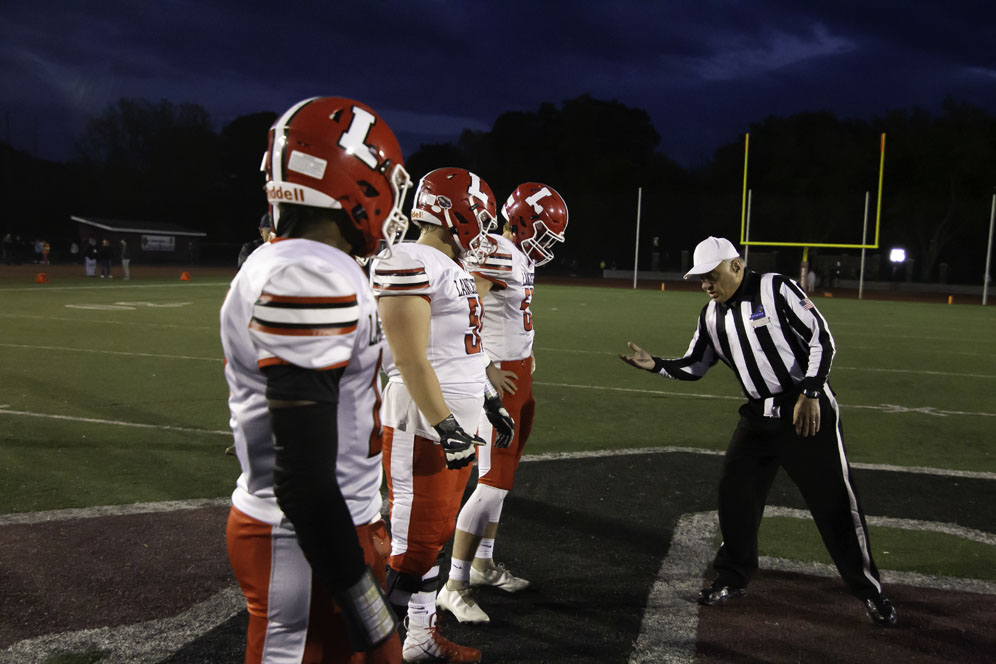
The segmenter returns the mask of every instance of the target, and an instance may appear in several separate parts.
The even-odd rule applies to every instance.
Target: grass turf
[[[226,495],[238,471],[234,460],[221,454],[227,442],[227,395],[217,321],[228,280],[210,281],[84,282],[87,286],[63,288],[29,285],[0,288],[0,412],[3,430],[0,452],[0,513],[109,503]],[[723,450],[735,425],[741,396],[732,372],[719,365],[698,382],[667,381],[630,368],[616,358],[630,339],[659,356],[683,355],[705,297],[701,294],[541,284],[535,303],[538,413],[528,452],[537,453],[671,445]],[[817,304],[829,321],[839,350],[831,377],[841,405],[851,461],[995,472],[993,391],[996,372],[996,314],[992,308],[897,302],[817,299]]]

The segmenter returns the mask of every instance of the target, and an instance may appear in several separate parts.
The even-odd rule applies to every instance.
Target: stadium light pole
[[[866,190],[864,209],[864,219],[863,224],[861,258],[859,280],[859,300],[863,299],[863,286],[865,269],[866,247],[866,238],[870,192]]]
[[[996,220],[996,194],[994,194],[991,210],[989,234],[987,249],[987,255],[983,289],[982,304],[984,307],[987,303],[988,288],[990,280],[990,271],[992,247],[993,240],[994,220]]]
[[[635,257],[634,258],[633,287],[635,290],[637,287],[638,259],[639,236],[640,232],[641,202],[642,204],[642,187],[638,187],[638,195],[636,221]]]

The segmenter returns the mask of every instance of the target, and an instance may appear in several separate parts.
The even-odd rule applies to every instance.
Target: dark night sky
[[[558,104],[585,93],[647,110],[662,138],[660,149],[684,166],[704,163],[718,146],[737,139],[764,116],[828,109],[843,117],[871,118],[892,110],[919,106],[935,111],[947,95],[996,112],[996,1],[982,2],[723,0],[585,2],[581,0],[409,0],[288,0],[279,4],[245,0],[107,0],[93,3],[68,0],[0,0],[0,135],[17,147],[60,161],[72,155],[72,140],[90,117],[123,96],[197,103],[208,109],[219,128],[237,116],[258,111],[280,112],[301,98],[317,95],[349,96],[368,103],[389,122],[409,155],[423,142],[453,141],[463,129],[488,130],[499,113],[510,110],[535,111],[544,100]]]

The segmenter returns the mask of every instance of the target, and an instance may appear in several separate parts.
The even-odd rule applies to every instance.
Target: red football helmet
[[[552,247],[557,243],[564,242],[566,229],[568,222],[568,211],[564,199],[550,186],[534,182],[529,182],[520,185],[514,190],[502,207],[502,215],[508,224],[515,243],[537,266],[545,264],[553,258]]]
[[[370,107],[351,99],[332,97],[317,97],[300,101],[284,113],[270,128],[268,147],[261,170],[266,172],[266,191],[275,231],[279,232],[278,202],[343,210],[364,239],[364,246],[353,248],[359,256],[368,256],[377,251],[379,242],[383,239],[389,247],[406,232],[409,223],[401,208],[412,181],[404,167],[402,153],[396,137],[384,121]]]
[[[437,169],[425,175],[419,182],[411,214],[412,220],[418,224],[427,223],[442,226],[448,230],[462,249],[462,253],[482,262],[497,248],[497,244],[486,234],[497,227],[496,202],[490,186],[477,175],[465,169],[449,167]]]

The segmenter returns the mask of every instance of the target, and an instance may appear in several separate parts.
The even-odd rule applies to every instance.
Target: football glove
[[[489,395],[485,397],[485,409],[487,417],[494,429],[496,435],[494,443],[495,447],[502,448],[507,448],[510,444],[513,438],[515,429],[515,425],[514,421],[500,399],[497,395]]]
[[[440,438],[439,444],[443,447],[447,469],[459,469],[473,462],[475,458],[474,446],[486,444],[484,440],[476,435],[472,435],[464,431],[452,414],[433,427]]]

